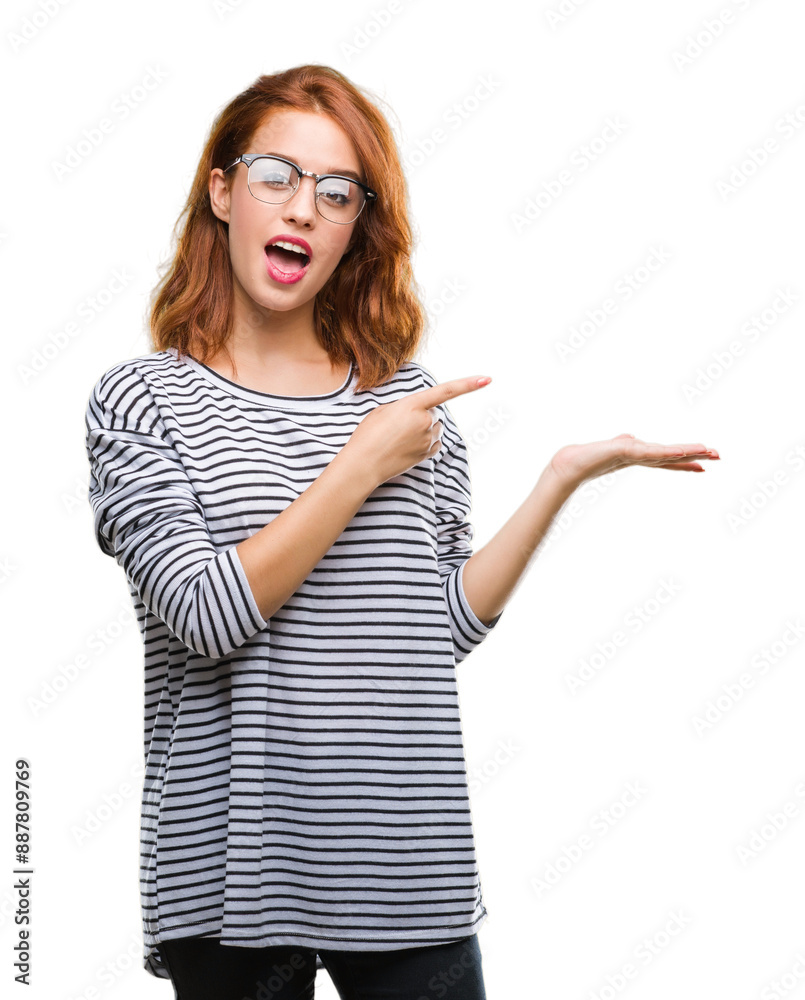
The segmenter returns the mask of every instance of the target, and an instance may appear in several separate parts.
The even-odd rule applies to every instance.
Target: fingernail
[[[491,377],[482,377],[477,380],[477,385],[482,386],[487,384],[492,381]]]

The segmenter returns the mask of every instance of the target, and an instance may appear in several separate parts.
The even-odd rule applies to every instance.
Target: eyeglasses
[[[368,200],[377,200],[377,193],[364,184],[354,179],[336,174],[319,175],[302,169],[296,164],[282,157],[265,154],[242,154],[223,169],[225,173],[241,161],[248,166],[247,184],[251,195],[263,202],[271,204],[281,204],[290,200],[298,188],[302,176],[310,176],[316,181],[315,202],[318,213],[328,221],[340,224],[349,224],[357,219]]]

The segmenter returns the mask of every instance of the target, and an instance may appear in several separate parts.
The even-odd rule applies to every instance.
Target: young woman
[[[425,320],[411,271],[407,190],[392,132],[377,104],[333,68],[310,64],[260,78],[219,113],[200,159],[173,263],[156,292],[151,316],[154,352],[119,363],[97,379],[86,412],[96,542],[125,569],[145,650],[145,773],[141,812],[141,893],[146,971],[173,982],[178,1000],[312,997],[318,955],[343,998],[454,996],[470,1000],[485,997],[477,932],[486,917],[475,854],[456,683],[456,666],[491,632],[558,511],[582,482],[631,464],[697,472],[718,453],[700,444],[663,446],[624,436],[557,451],[522,505],[481,550],[472,555],[471,492],[466,445],[445,403],[490,381],[468,376],[440,383],[414,359]]]

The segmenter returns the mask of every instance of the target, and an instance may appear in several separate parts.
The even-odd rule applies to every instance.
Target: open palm
[[[577,485],[619,469],[634,465],[643,465],[675,470],[699,472],[706,471],[697,460],[716,460],[720,458],[717,451],[700,443],[665,445],[640,440],[629,434],[621,434],[612,439],[562,447],[551,459],[551,468],[561,479]]]

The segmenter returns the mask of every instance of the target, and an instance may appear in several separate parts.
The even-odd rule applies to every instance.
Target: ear
[[[214,168],[211,172],[208,187],[212,211],[221,220],[228,223],[230,218],[230,189],[223,171],[219,168]]]

